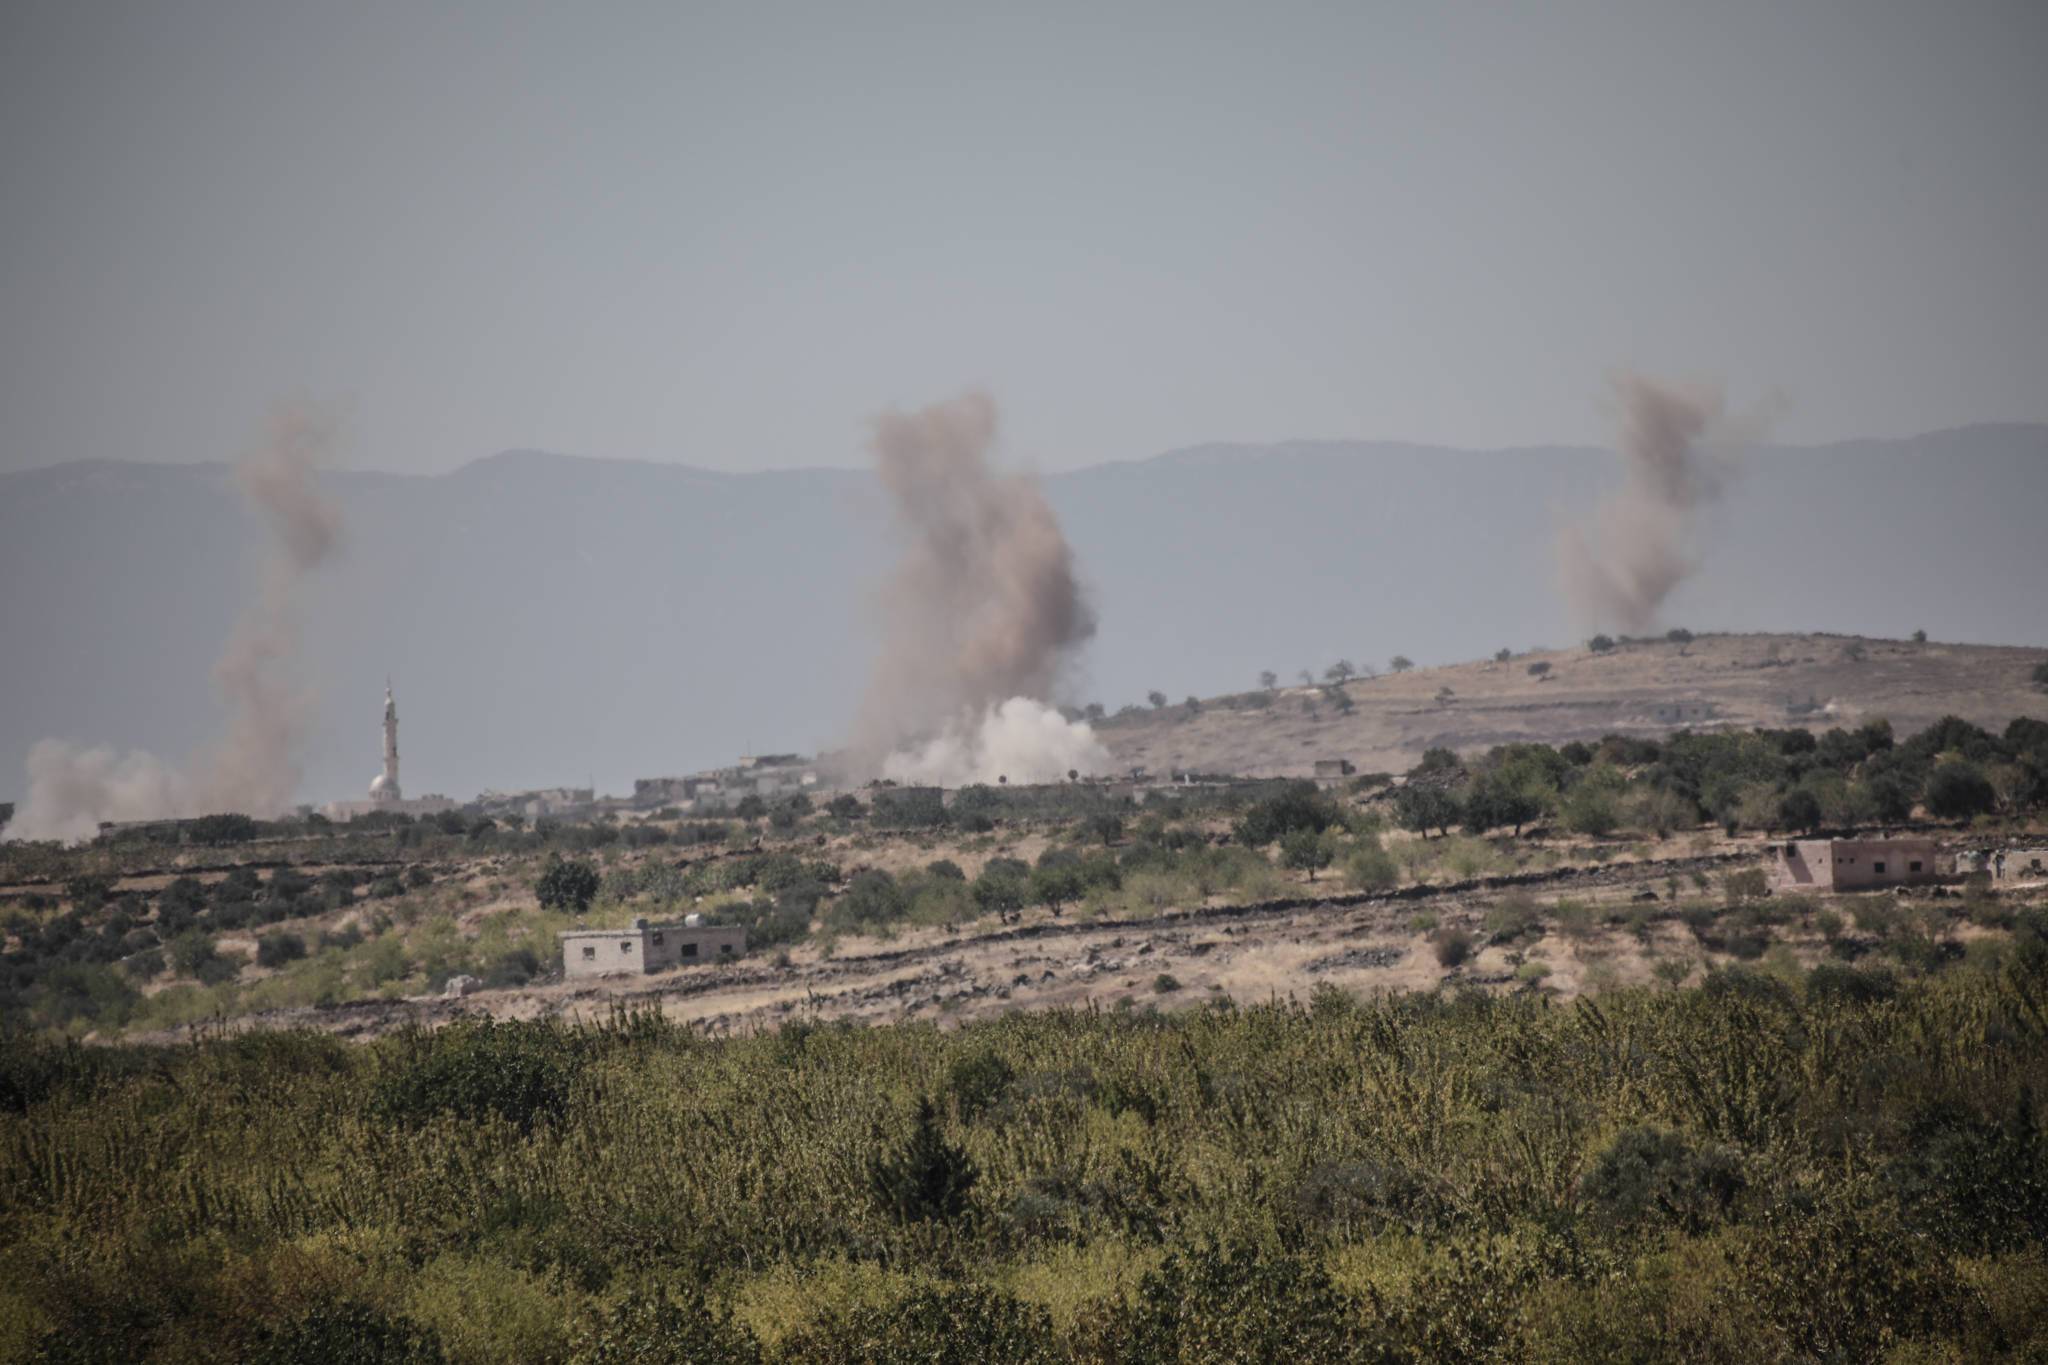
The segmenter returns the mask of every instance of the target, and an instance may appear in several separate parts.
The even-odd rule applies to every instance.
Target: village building
[[[2048,847],[2034,846],[1979,849],[1957,854],[1958,871],[1965,874],[1984,874],[1995,883],[2008,884],[2048,881]]]
[[[1934,840],[1923,838],[1800,840],[1773,845],[1771,876],[1773,886],[1778,890],[1856,891],[1930,883],[1944,875],[1940,846]]]
[[[2037,881],[2048,880],[2048,847],[2033,847],[2029,848],[2012,848],[2003,850],[2002,879],[2009,881]]]
[[[733,959],[744,954],[746,934],[744,926],[712,926],[686,922],[654,924],[640,917],[629,928],[617,930],[574,930],[561,932],[564,979],[650,973],[705,961]]]
[[[1714,720],[1717,716],[1717,708],[1713,702],[1695,699],[1682,699],[1656,703],[1651,707],[1651,718],[1656,724],[1671,726],[1689,725]]]
[[[1338,758],[1323,758],[1314,761],[1313,774],[1315,780],[1320,783],[1334,783],[1353,775],[1356,771],[1355,765],[1348,759]]]
[[[820,784],[818,771],[799,754],[743,756],[733,766],[687,775],[635,779],[632,807],[643,810],[671,806],[704,814],[725,809],[752,795],[770,801],[808,792]]]

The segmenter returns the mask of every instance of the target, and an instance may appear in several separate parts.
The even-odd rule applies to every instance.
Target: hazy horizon
[[[1581,442],[1530,441],[1503,445],[1464,445],[1363,436],[1301,436],[1259,440],[1211,440],[1130,456],[1109,455],[1099,461],[1045,472],[1003,461],[1004,466],[1027,475],[1042,473],[1070,474],[1123,465],[1135,465],[1216,451],[1238,452],[1257,457],[1293,450],[1392,448],[1441,452],[1448,455],[1516,457],[1535,451],[1613,452],[1614,442],[1591,439]],[[333,465],[323,468],[322,475],[362,475],[410,478],[444,478],[497,459],[522,456],[660,467],[724,476],[871,472],[865,460],[839,464],[794,464],[755,469],[735,469],[693,464],[689,461],[526,446],[504,448],[480,453],[444,468],[409,470],[362,464]],[[1889,434],[1875,433],[1806,442],[1758,441],[1754,448],[1778,451],[1815,451],[1838,447],[1907,444],[1932,437],[1983,430],[2027,430],[2048,427],[2048,422],[1962,422],[1945,428]],[[1,472],[29,474],[94,463],[141,464],[193,469],[233,467],[233,458],[197,459],[188,461],[138,460],[125,457],[85,457]]]

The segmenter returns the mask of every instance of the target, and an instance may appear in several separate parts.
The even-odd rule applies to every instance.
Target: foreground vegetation
[[[2048,1163],[2039,1098],[2048,1092],[2048,915],[2026,911],[2004,964],[1909,981],[1836,964],[1802,977],[1729,970],[1688,991],[1621,992],[1566,1008],[1538,996],[1431,995],[1362,1002],[1325,988],[1306,1006],[1016,1015],[959,1029],[795,1025],[756,1038],[712,1040],[646,1015],[593,1028],[476,1022],[356,1047],[311,1034],[253,1034],[154,1050],[8,1041],[0,1078],[0,1358],[163,1360],[945,1360],[1945,1359],[2048,1351]]]

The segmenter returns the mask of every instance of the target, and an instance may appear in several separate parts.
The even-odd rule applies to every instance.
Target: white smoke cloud
[[[889,755],[883,763],[883,777],[902,783],[950,787],[1007,782],[1013,784],[1057,783],[1068,779],[1069,772],[1095,777],[1111,772],[1112,756],[1085,721],[1068,721],[1058,710],[1030,698],[1013,697],[973,717],[959,717],[935,736]]]
[[[316,487],[315,472],[330,448],[337,427],[331,414],[294,404],[274,413],[266,443],[236,462],[236,483],[271,535],[271,552],[262,567],[254,599],[244,611],[214,668],[214,681],[229,709],[223,738],[192,762],[189,774],[143,750],[119,755],[109,746],[84,747],[57,738],[39,741],[28,756],[28,794],[4,833],[9,840],[90,839],[101,823],[173,818],[231,811],[272,818],[287,809],[300,781],[299,752],[311,711],[311,697],[291,676],[299,641],[299,592],[304,579],[334,555],[342,537],[340,512]]]
[[[1096,629],[1067,542],[1051,508],[1033,480],[999,473],[988,460],[998,434],[996,404],[985,394],[970,393],[914,412],[888,412],[877,419],[872,447],[878,473],[895,506],[902,553],[882,599],[884,636],[861,712],[857,750],[894,780],[951,786],[977,782],[1062,782],[1070,770],[1093,774],[1108,771],[1110,756],[1086,724],[1068,722],[1046,704],[1062,673]]]
[[[110,745],[84,748],[60,739],[43,739],[32,746],[27,761],[27,796],[4,831],[8,840],[58,840],[69,842],[93,837],[100,822],[154,819],[191,810],[193,801],[189,782],[169,764],[142,750],[119,755]]]

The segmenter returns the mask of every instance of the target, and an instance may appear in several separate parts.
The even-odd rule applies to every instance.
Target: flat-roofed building
[[[706,961],[734,959],[744,954],[746,934],[744,926],[719,926],[670,923],[656,924],[638,918],[629,928],[613,930],[574,930],[561,932],[564,978],[570,979],[627,974],[645,974]]]
[[[1870,840],[1799,840],[1773,845],[1772,885],[1781,890],[1852,891],[1929,883],[1944,875],[1940,846],[1933,840],[1920,837]]]

